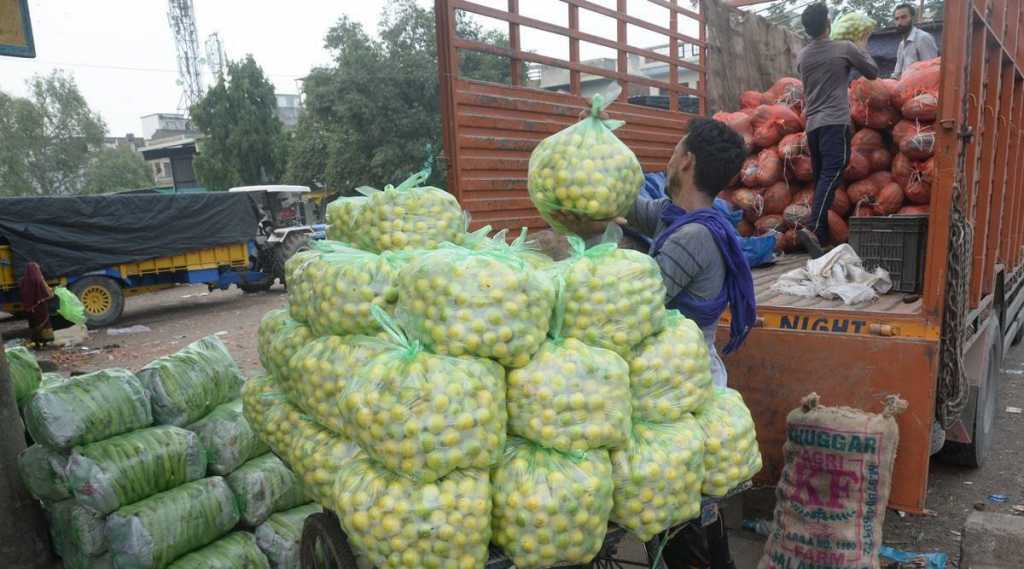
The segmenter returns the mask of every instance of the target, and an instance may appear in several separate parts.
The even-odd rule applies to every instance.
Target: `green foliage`
[[[47,76],[37,76],[29,81],[30,94],[28,98],[14,97],[0,92],[0,190],[0,196],[70,195],[81,193],[85,184],[82,173],[89,165],[92,153],[102,145],[105,127],[101,118],[90,109],[72,77],[60,71],[55,71]]]
[[[285,138],[282,134],[282,127],[276,115],[276,101],[273,85],[250,54],[243,61],[229,62],[226,79],[221,79],[191,110],[192,121],[204,133],[194,165],[198,180],[208,188],[222,191],[234,186],[277,182],[284,170]]]
[[[94,194],[151,187],[154,182],[150,168],[140,154],[124,146],[115,148],[104,147],[94,153],[86,169],[84,177],[83,193]]]
[[[434,14],[432,10],[420,7],[415,0],[395,0],[384,9],[378,28],[378,38],[371,38],[359,24],[343,16],[325,37],[325,45],[332,57],[331,65],[314,69],[304,83],[304,111],[290,141],[286,181],[290,183],[314,184],[345,193],[360,185],[380,186],[400,181],[422,166],[428,143],[438,154],[442,148]],[[465,53],[460,59],[462,76],[479,80],[508,83],[511,69],[506,59],[487,54]],[[462,17],[457,24],[460,36],[499,45],[508,45],[504,34],[483,31],[479,26]],[[443,181],[443,173],[436,168],[429,183],[437,185]]]
[[[920,5],[918,0],[841,0],[828,2],[833,21],[839,16],[846,13],[856,11],[864,13],[878,22],[879,29],[894,25],[893,12],[897,5],[908,2],[916,8]],[[758,14],[765,17],[775,24],[783,26],[802,34],[803,28],[800,20],[800,16],[805,7],[811,4],[806,0],[781,0],[773,3],[766,8],[753,10]],[[929,20],[941,18],[943,10],[944,0],[926,0],[924,13],[918,12],[918,21]]]

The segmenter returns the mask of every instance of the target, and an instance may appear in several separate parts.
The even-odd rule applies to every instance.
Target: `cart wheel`
[[[303,527],[300,552],[300,563],[302,569],[359,569],[353,552],[335,514],[327,512],[312,515],[306,518]]]

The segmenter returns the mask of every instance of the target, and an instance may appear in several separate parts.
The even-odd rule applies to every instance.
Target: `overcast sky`
[[[17,95],[26,95],[25,81],[37,74],[46,74],[59,67],[72,73],[90,106],[104,117],[110,135],[141,134],[140,116],[154,112],[176,112],[181,96],[177,83],[176,50],[167,20],[166,0],[29,0],[37,59],[0,58],[0,90]],[[370,33],[375,32],[377,20],[387,0],[194,0],[200,47],[201,51],[209,34],[219,33],[229,58],[239,58],[250,52],[275,84],[278,93],[298,93],[297,79],[305,75],[312,67],[329,62],[323,47],[324,35],[342,14],[362,23]],[[546,55],[568,58],[568,40],[524,27],[523,47]],[[520,3],[524,14],[567,27],[567,11],[563,3],[552,0],[526,0]],[[614,20],[583,11],[580,27],[592,34],[615,38]],[[630,14],[667,25],[667,12],[642,0],[628,0]],[[663,36],[630,26],[630,44],[650,46],[668,42]],[[583,59],[613,55],[612,50],[584,43],[581,52]],[[507,0],[477,0],[480,4],[507,7]],[[614,6],[616,0],[597,0],[598,4]],[[495,21],[480,20],[485,26],[496,27]],[[433,6],[433,0],[418,0],[424,6]]]

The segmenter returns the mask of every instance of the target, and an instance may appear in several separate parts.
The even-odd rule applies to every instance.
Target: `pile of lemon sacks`
[[[574,238],[571,258],[556,262],[531,248],[523,236],[509,243],[502,234],[451,232],[450,220],[465,218],[456,204],[436,195],[437,189],[409,183],[335,207],[336,218],[361,220],[359,233],[340,227],[329,234],[352,237],[358,243],[320,242],[288,262],[289,307],[268,313],[259,326],[258,345],[266,376],[247,381],[242,394],[245,416],[264,440],[293,469],[319,504],[336,512],[352,544],[378,569],[418,567],[479,569],[486,565],[490,543],[500,546],[520,569],[587,563],[600,552],[609,522],[621,525],[643,540],[699,515],[702,495],[722,495],[760,470],[760,457],[749,412],[736,392],[712,388],[708,354],[702,334],[693,322],[663,307],[665,291],[655,261],[607,242],[588,248]],[[413,238],[422,223],[427,240]]]

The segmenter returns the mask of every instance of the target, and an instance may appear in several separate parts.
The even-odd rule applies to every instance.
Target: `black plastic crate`
[[[889,272],[893,283],[893,292],[916,293],[922,289],[926,248],[928,214],[923,214],[877,217],[851,217],[849,221],[849,243],[862,259],[866,269],[872,270],[876,267],[881,267]]]

